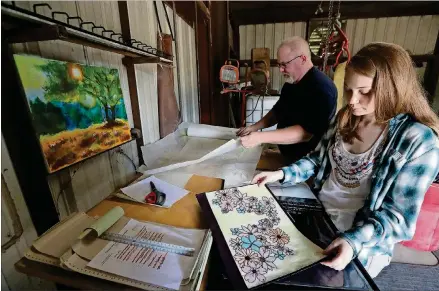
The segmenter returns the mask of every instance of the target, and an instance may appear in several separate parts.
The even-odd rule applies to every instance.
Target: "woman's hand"
[[[339,271],[344,269],[351,261],[353,258],[353,250],[349,243],[345,239],[337,238],[324,250],[324,254],[327,255],[333,254],[333,257],[326,261],[322,261],[321,264],[329,267]]]
[[[281,170],[277,170],[279,171],[267,172],[262,172],[256,175],[252,180],[252,184],[258,183],[258,186],[262,186],[266,184],[266,183],[270,183],[278,181],[284,178],[284,172]]]

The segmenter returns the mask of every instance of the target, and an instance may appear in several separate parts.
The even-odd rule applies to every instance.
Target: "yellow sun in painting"
[[[77,64],[69,64],[68,67],[68,71],[71,78],[76,80],[81,81],[83,78],[83,73],[81,67]]]

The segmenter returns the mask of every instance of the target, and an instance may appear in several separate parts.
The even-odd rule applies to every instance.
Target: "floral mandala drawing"
[[[290,237],[280,228],[276,227],[280,222],[278,215],[274,198],[270,197],[263,197],[260,199],[243,193],[236,188],[232,188],[224,190],[215,191],[215,198],[211,201],[216,207],[220,207],[222,213],[226,214],[230,212],[235,211],[240,214],[251,213],[265,217],[258,220],[258,224],[241,225],[240,227],[230,229],[233,238],[229,239],[229,246],[233,250],[232,254],[246,282],[253,283],[257,280],[261,283],[266,282],[266,276],[271,271],[277,269],[276,263],[288,256],[296,255],[294,251],[286,246],[290,241]]]

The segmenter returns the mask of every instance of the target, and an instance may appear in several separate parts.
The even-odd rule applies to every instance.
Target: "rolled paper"
[[[77,239],[81,239],[85,237],[89,234],[92,233],[96,236],[98,237],[107,230],[113,225],[124,215],[124,211],[122,207],[118,206],[116,206],[109,211],[89,227],[85,229],[83,233]]]

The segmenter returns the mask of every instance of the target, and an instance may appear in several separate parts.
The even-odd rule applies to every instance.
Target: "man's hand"
[[[241,127],[236,133],[237,136],[241,137],[246,136],[253,132],[257,131],[257,129],[252,125],[245,127]]]
[[[259,145],[262,143],[260,139],[260,132],[253,132],[245,136],[241,137],[241,144],[246,148],[251,148]]]
[[[266,183],[270,183],[278,181],[284,178],[284,174],[282,170],[277,170],[279,171],[266,172],[262,172],[258,174],[253,178],[251,183],[253,184],[257,183],[259,185],[257,186],[262,186],[266,184]]]
[[[322,261],[321,264],[329,267],[339,271],[344,269],[349,263],[353,258],[353,250],[349,243],[345,239],[337,238],[323,251],[325,255],[333,254],[333,257],[326,261]]]

